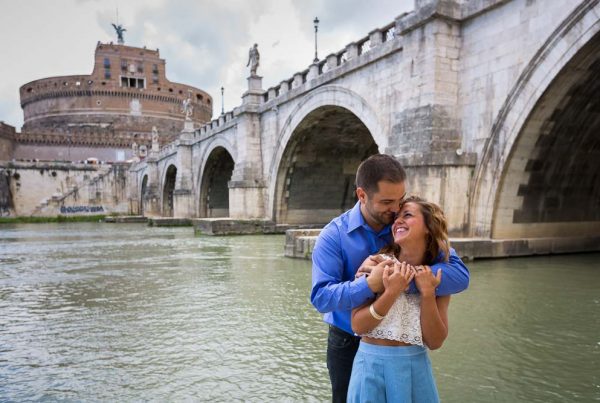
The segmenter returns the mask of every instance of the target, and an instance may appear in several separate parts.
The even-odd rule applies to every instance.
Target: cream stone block
[[[229,187],[229,213],[231,218],[243,219],[260,218],[265,218],[264,201],[264,188],[257,188],[245,187],[233,188]]]

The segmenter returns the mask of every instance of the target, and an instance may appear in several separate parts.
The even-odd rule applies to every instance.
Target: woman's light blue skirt
[[[421,403],[440,402],[429,358],[426,349],[420,346],[381,346],[361,342],[354,360],[348,392],[348,402],[372,402],[381,403],[386,402]]]

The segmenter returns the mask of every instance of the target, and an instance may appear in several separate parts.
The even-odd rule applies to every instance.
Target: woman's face
[[[418,204],[411,202],[406,202],[401,208],[400,212],[395,221],[392,227],[392,232],[395,243],[400,245],[405,244],[408,242],[425,241],[428,231],[424,221],[423,215]]]

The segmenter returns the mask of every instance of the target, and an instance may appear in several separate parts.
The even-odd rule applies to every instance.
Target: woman
[[[436,297],[435,290],[441,279],[441,270],[434,276],[428,265],[433,264],[439,256],[449,257],[449,246],[446,220],[440,207],[415,196],[406,199],[392,227],[394,243],[380,252],[391,255],[390,265],[385,268],[383,275],[384,291],[372,301],[352,311],[352,329],[362,337],[358,351],[354,361],[348,393],[348,402],[363,402],[367,400],[377,402],[438,402],[439,398],[425,346],[433,350],[441,347],[448,334],[447,312],[450,300],[450,296]],[[410,294],[406,292],[413,278],[420,294]]]

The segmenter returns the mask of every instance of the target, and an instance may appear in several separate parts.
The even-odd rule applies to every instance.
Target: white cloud
[[[116,21],[117,5],[119,20],[126,28],[125,40],[128,45],[160,49],[160,54],[167,62],[167,75],[170,80],[202,88],[214,97],[215,116],[220,113],[221,97],[220,88],[225,86],[225,109],[230,110],[241,103],[240,98],[246,87],[248,48],[258,42],[261,55],[261,63],[258,73],[264,77],[263,84],[265,89],[293,76],[295,72],[307,69],[314,56],[314,32],[312,20],[317,15],[321,22],[319,28],[319,58],[340,50],[348,43],[365,36],[372,30],[392,22],[397,15],[412,8],[414,0],[306,0],[302,1],[286,0],[150,0],[108,1],[88,0],[20,1],[0,0],[0,52],[3,56],[2,77],[9,77],[0,82],[0,119],[19,128],[22,124],[22,113],[19,103],[18,90],[20,86],[32,80],[53,76],[73,74],[90,74],[93,67],[93,53],[97,42],[117,41],[111,23]]]

